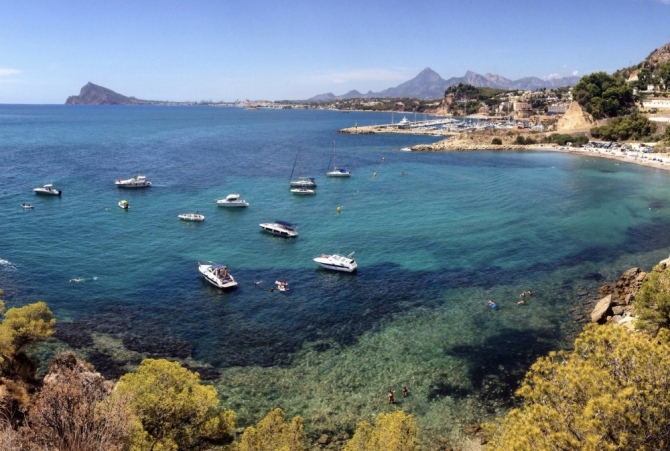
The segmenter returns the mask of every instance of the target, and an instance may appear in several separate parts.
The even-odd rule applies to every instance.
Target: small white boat
[[[335,143],[333,143],[333,153],[331,157],[331,161],[334,165],[332,171],[329,171],[325,174],[329,177],[351,177],[351,171],[345,168],[340,168],[335,165]],[[329,165],[330,168],[330,162]]]
[[[224,199],[215,199],[215,203],[222,207],[248,207],[249,203],[242,199],[240,199],[240,194],[230,194]]]
[[[412,149],[409,147],[404,147],[400,149],[401,151],[408,152],[412,152]]]
[[[146,177],[142,175],[138,175],[129,179],[119,179],[115,181],[115,185],[120,188],[138,188],[149,187],[152,183],[146,179]]]
[[[277,286],[279,291],[284,292],[289,291],[288,282],[284,281],[275,281],[275,283]]]
[[[289,179],[289,185],[292,187],[298,187],[311,188],[316,187],[316,183],[314,178],[302,176],[301,177],[300,157],[300,148],[299,146],[293,169],[291,175]],[[297,165],[298,170],[297,173],[297,177],[293,180],[293,174]]]
[[[123,209],[127,210],[129,209],[129,205],[128,201],[124,200],[121,200],[118,204],[119,207]]]
[[[400,129],[409,129],[411,126],[411,122],[406,119],[406,117],[403,117],[403,119],[397,123],[397,128]]]
[[[33,206],[31,204],[23,203],[22,206],[23,209],[33,209]]]
[[[323,267],[327,269],[351,273],[357,270],[357,264],[355,260],[351,258],[354,254],[354,251],[346,257],[335,254],[331,255],[322,254],[322,255],[313,259],[316,263]]]
[[[59,190],[53,188],[53,184],[47,184],[42,187],[38,187],[33,190],[36,194],[41,195],[47,195],[60,196],[62,192],[63,191]]]
[[[267,232],[276,235],[286,237],[296,237],[299,233],[293,228],[293,224],[283,221],[278,220],[273,223],[263,223],[259,224],[262,229]]]
[[[226,266],[218,264],[207,265],[198,262],[198,269],[207,281],[211,284],[222,289],[232,288],[238,285],[237,283],[229,272]]]
[[[204,221],[205,217],[205,216],[200,214],[197,212],[193,213],[191,213],[181,214],[177,216],[182,220],[189,221],[200,222]]]
[[[301,187],[299,188],[295,188],[290,190],[293,194],[306,195],[312,195],[316,194],[316,191],[308,188]]]

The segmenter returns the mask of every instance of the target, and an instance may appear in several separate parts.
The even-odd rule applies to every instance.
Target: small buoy
[[[385,161],[385,157],[384,158],[383,156],[382,161]]]
[[[338,214],[341,213],[341,206],[338,206],[337,208],[337,212]]]
[[[377,172],[374,172],[373,175],[373,177],[376,177],[377,176]]]

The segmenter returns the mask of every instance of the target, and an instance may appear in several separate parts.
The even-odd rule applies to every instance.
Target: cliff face
[[[146,104],[150,102],[137,99],[133,97],[126,97],[111,90],[94,84],[89,82],[83,87],[82,87],[78,96],[71,96],[66,100],[65,104],[74,105],[78,104],[93,105],[127,105]]]

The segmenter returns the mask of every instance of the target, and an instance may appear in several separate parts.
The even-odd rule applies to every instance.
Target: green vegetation
[[[524,135],[517,135],[516,140],[515,138],[514,144],[521,145],[532,145],[537,144],[537,141],[529,136],[527,137],[522,136]]]
[[[453,95],[454,102],[449,106],[449,110],[453,113],[465,110],[465,114],[473,114],[477,113],[484,103],[491,108],[501,103],[499,95],[508,92],[500,89],[484,87],[477,87],[467,84],[459,83],[459,84],[451,86],[445,90],[445,96]]]
[[[44,302],[39,302],[18,308],[12,308],[7,311],[0,326],[0,371],[4,375],[11,375],[21,369],[16,366],[16,361],[25,346],[36,341],[45,339],[54,333],[55,320],[52,313]],[[0,300],[0,314],[4,311],[5,306],[4,302]]]
[[[121,377],[114,395],[118,399],[126,399],[130,409],[139,420],[145,433],[136,437],[135,445],[139,449],[144,449],[149,445],[152,450],[191,450],[198,449],[209,442],[222,442],[230,439],[235,426],[236,419],[235,412],[218,407],[219,401],[215,388],[201,384],[199,375],[184,368],[178,363],[164,360],[145,359],[135,373],[129,373]]]
[[[623,78],[616,78],[604,72],[597,72],[592,74],[584,76],[573,88],[573,95],[575,100],[589,113],[596,119],[621,116],[629,113],[634,104],[632,89],[627,84]]]
[[[494,145],[502,145],[502,140],[499,138],[493,138],[492,143]]]
[[[639,319],[636,324],[637,328],[655,334],[661,329],[670,329],[670,269],[663,264],[654,267],[643,283],[636,297],[635,302],[636,312]]]
[[[589,325],[577,339],[573,353],[553,352],[547,357],[539,359],[527,373],[523,384],[517,393],[525,402],[522,408],[512,410],[502,421],[485,426],[491,437],[486,450],[546,451],[553,450],[644,450],[667,449],[670,444],[670,395],[667,390],[670,379],[670,334],[664,330],[655,338],[643,334],[631,333],[621,327]]]
[[[608,124],[599,127],[595,127],[590,130],[591,135],[595,138],[599,138],[612,141],[639,140],[650,137],[656,131],[657,127],[655,123],[650,121],[644,116],[638,113],[634,113],[626,117],[619,117],[614,119]]]
[[[589,142],[588,136],[582,135],[576,135],[562,134],[554,133],[544,139],[544,142],[557,144],[561,146],[567,145],[567,143],[571,143],[575,146],[580,146]]]
[[[285,414],[282,409],[277,408],[266,415],[266,417],[259,422],[256,427],[251,426],[246,428],[237,447],[237,451],[302,451],[307,449],[307,440],[304,430],[304,426],[302,418],[298,416],[294,417],[289,424],[285,422]]]
[[[344,451],[415,451],[419,450],[417,438],[418,430],[412,415],[406,415],[402,410],[387,414],[379,414],[376,418],[373,426],[364,421],[358,424],[354,436],[345,446]]]

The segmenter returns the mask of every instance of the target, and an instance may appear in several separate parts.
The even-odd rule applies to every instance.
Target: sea
[[[400,408],[415,416],[426,449],[457,438],[466,425],[499,417],[519,402],[513,394],[532,362],[554,349],[569,349],[600,287],[634,265],[647,270],[670,254],[670,179],[666,171],[603,159],[540,151],[403,152],[404,146],[437,141],[435,136],[337,134],[340,128],[398,121],[399,114],[329,111],[150,106],[38,106],[0,105],[0,284],[8,308],[44,300],[58,321],[58,332],[46,343],[29,349],[44,369],[55,352],[74,348],[108,378],[117,378],[148,357],[178,360],[217,388],[223,406],[236,410],[240,426],[255,423],[274,407],[304,418],[309,435],[352,433],[357,423]],[[198,271],[198,261],[226,264],[240,286],[225,292],[207,284]],[[360,269],[353,275],[320,269],[312,259],[322,254],[354,255]],[[295,223],[300,236],[289,240],[264,233],[258,224],[277,220]],[[301,175],[316,177],[315,196],[293,196],[287,182],[300,168]],[[119,190],[114,181],[143,174],[154,184],[148,189]],[[236,192],[251,205],[244,209],[221,209],[214,201]],[[33,188],[51,183],[63,192],[61,197],[35,196]],[[352,178],[327,178],[325,172],[334,165],[351,169]],[[196,211],[207,217],[203,223],[180,222],[177,215]],[[276,280],[288,280],[289,292],[270,291]],[[533,290],[524,307],[516,305],[522,291]],[[387,404],[388,390],[397,390],[395,404]],[[126,212],[116,205],[124,198],[131,206]],[[399,396],[405,386],[410,396]]]

